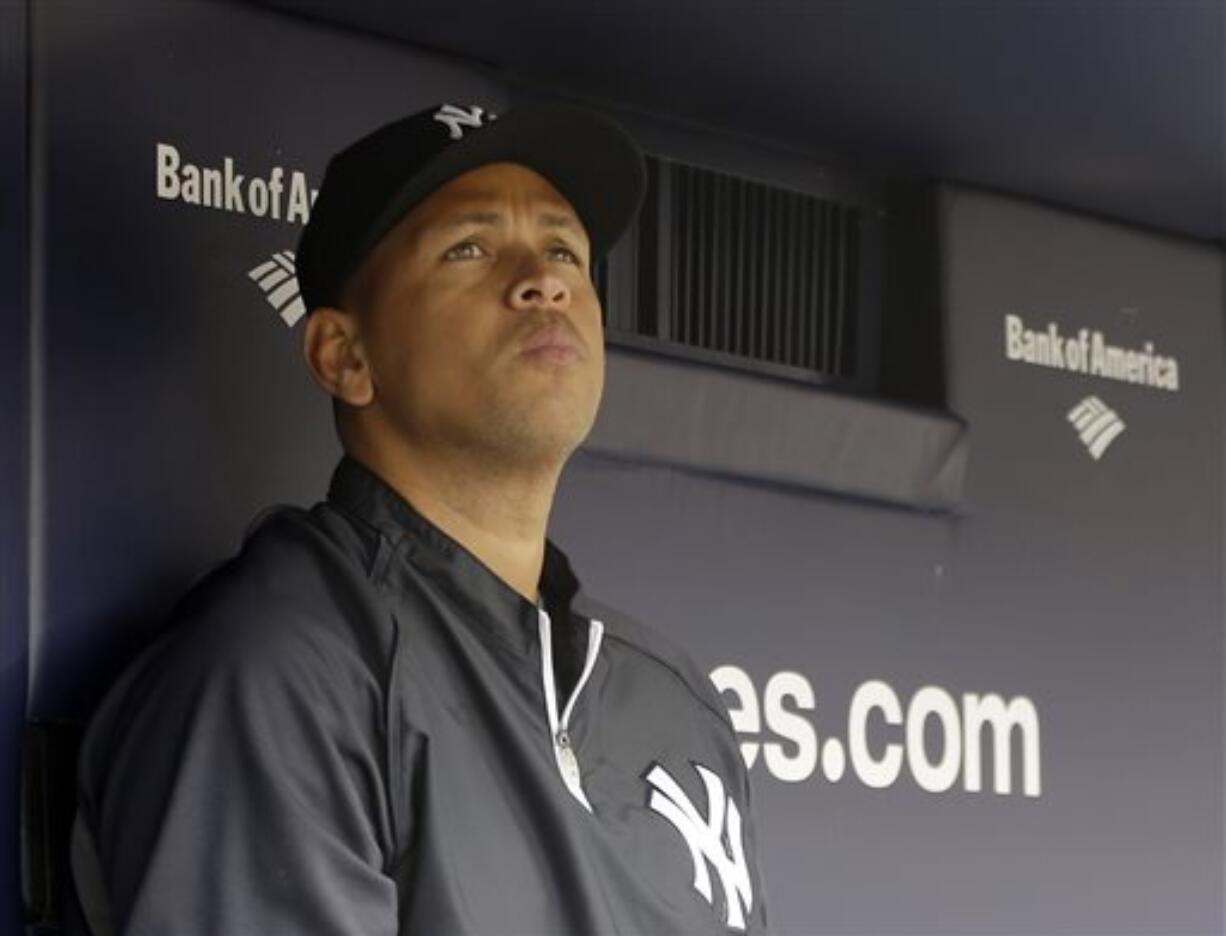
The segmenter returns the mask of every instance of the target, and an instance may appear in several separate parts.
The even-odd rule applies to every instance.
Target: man
[[[526,107],[498,118],[478,107],[443,105],[381,128],[332,159],[298,251],[299,281],[309,308],[302,345],[309,372],[331,396],[344,453],[324,504],[273,512],[250,532],[239,554],[188,594],[168,635],[125,674],[92,723],[81,760],[81,808],[74,834],[73,867],[80,904],[95,934],[347,934],[657,934],[765,931],[762,885],[756,866],[745,768],[720,698],[699,670],[661,638],[583,595],[563,553],[545,535],[560,470],[593,423],[604,381],[601,312],[590,269],[631,221],[644,190],[642,156],[621,129],[593,113],[561,105]]]

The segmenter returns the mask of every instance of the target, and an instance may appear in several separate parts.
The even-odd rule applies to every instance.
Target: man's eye
[[[550,254],[559,255],[568,262],[581,266],[582,262],[576,253],[568,247],[559,245],[550,248]]]
[[[473,241],[465,241],[448,249],[444,255],[445,259],[478,259],[484,256],[484,251],[478,243]]]

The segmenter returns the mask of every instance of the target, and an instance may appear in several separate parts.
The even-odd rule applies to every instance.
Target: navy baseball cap
[[[417,203],[454,177],[491,162],[511,162],[525,165],[547,178],[572,205],[589,235],[593,260],[605,254],[631,223],[642,200],[646,177],[643,156],[631,137],[613,121],[585,108],[567,104],[524,105],[500,115],[476,105],[440,104],[388,124],[349,145],[330,160],[296,254],[297,279],[307,310],[339,304],[345,285],[371,250]]]

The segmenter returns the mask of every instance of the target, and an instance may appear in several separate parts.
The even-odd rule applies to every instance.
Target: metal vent
[[[649,189],[637,232],[639,287],[636,314],[609,323],[610,328],[742,360],[764,362],[838,378],[855,379],[856,360],[860,211],[855,207],[721,173],[660,159],[648,159]]]

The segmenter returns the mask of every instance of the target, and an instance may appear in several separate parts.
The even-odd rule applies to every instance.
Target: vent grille
[[[639,284],[637,310],[609,321],[612,329],[746,361],[767,362],[832,377],[855,379],[856,358],[860,212],[856,207],[722,173],[659,159],[648,159],[649,188],[637,235]]]

